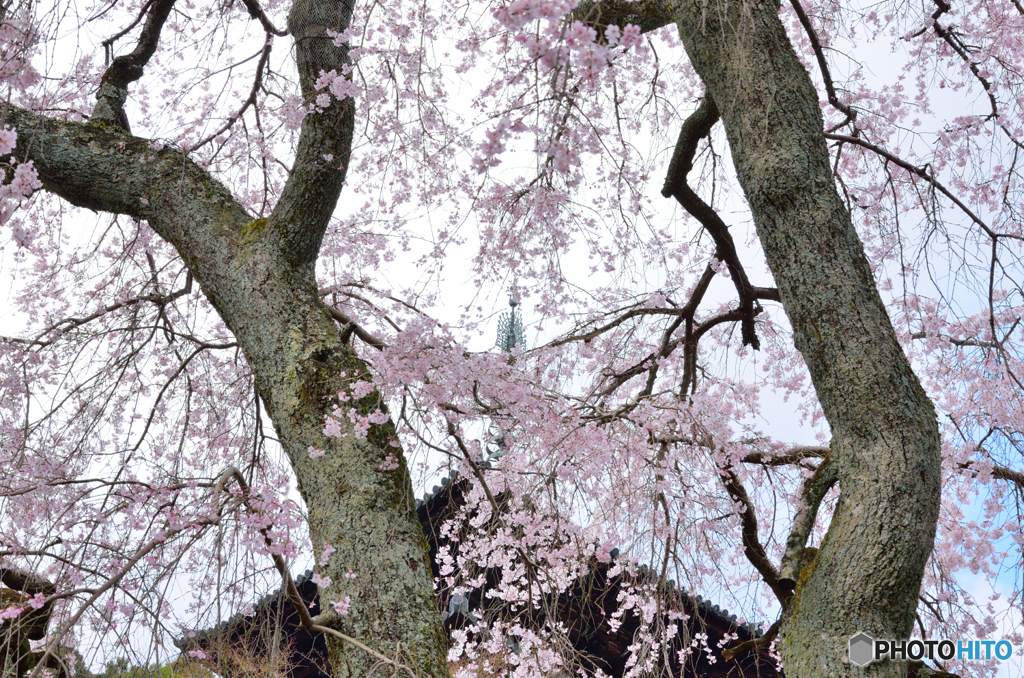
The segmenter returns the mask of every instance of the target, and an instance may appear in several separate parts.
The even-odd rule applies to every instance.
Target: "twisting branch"
[[[954,29],[948,29],[939,24],[939,18],[951,9],[951,5],[944,0],[933,0],[938,9],[931,16],[930,25],[938,36],[961,58],[973,75],[982,86],[990,102],[991,111],[986,117],[986,121],[998,116],[998,106],[994,94],[991,89],[991,84],[981,73],[977,63],[970,58],[969,49],[956,33]],[[924,28],[912,35],[916,38],[928,29]]]
[[[1022,490],[1024,490],[1024,473],[1019,472],[1009,468],[997,465],[993,467],[992,472],[993,477],[999,479],[1011,482],[1015,484]]]
[[[787,590],[781,586],[779,573],[771,562],[758,536],[758,524],[753,505],[744,487],[730,466],[719,466],[719,474],[725,488],[731,498],[740,505],[741,535],[746,557],[761,575],[766,584],[773,592],[781,603],[785,604],[789,596]]]
[[[786,545],[786,549],[781,561],[780,572],[780,586],[789,594],[794,591],[804,559],[805,547],[816,518],[818,509],[824,497],[839,479],[836,465],[831,462],[827,452],[824,460],[810,478],[806,481],[802,490],[799,504]]]
[[[109,52],[115,42],[126,35],[138,25],[147,14],[148,10],[155,0],[148,0],[140,10],[138,16],[126,27],[114,35],[102,41],[103,48]],[[111,8],[114,7],[112,3]],[[99,17],[93,17],[94,19]]]
[[[128,94],[128,86],[142,76],[144,67],[155,52],[162,28],[167,19],[176,0],[154,0],[150,7],[148,16],[135,48],[131,53],[115,58],[103,75],[97,97],[97,103],[93,109],[91,117],[92,121],[106,121],[119,123],[126,131],[130,131],[123,109]],[[111,46],[104,44],[109,53]]]
[[[727,265],[740,299],[741,319],[741,332],[743,344],[759,349],[759,341],[756,335],[754,321],[755,292],[738,257],[736,247],[727,226],[713,209],[698,196],[687,184],[687,176],[693,166],[693,161],[699,142],[708,135],[719,119],[719,113],[715,103],[709,95],[705,95],[697,109],[683,123],[670,164],[666,180],[661,192],[664,197],[674,197],[687,212],[696,218],[709,233],[716,244],[716,256]]]

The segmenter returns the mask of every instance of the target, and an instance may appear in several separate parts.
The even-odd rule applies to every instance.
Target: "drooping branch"
[[[780,586],[790,594],[795,589],[799,576],[806,544],[814,524],[821,501],[838,480],[838,472],[835,464],[831,463],[827,452],[824,460],[810,478],[805,482],[781,563],[780,570]]]
[[[108,591],[118,586],[125,576],[146,556],[180,533],[202,527],[219,524],[225,513],[235,501],[229,498],[223,503],[219,502],[230,480],[240,474],[232,467],[222,473],[213,487],[210,498],[218,508],[208,517],[192,521],[179,527],[172,527],[168,524],[157,536],[150,540],[116,568],[114,572],[102,585],[85,591],[89,594],[89,598],[48,637],[46,646],[35,668],[29,678],[38,678],[41,669],[46,667],[49,659],[54,656],[66,636],[78,622],[86,611],[91,607]]]
[[[134,297],[110,304],[88,315],[77,317],[69,317],[52,324],[39,333],[35,339],[30,341],[31,345],[42,346],[49,345],[51,341],[44,341],[43,337],[55,332],[65,332],[71,329],[85,325],[103,316],[121,309],[147,303],[156,305],[162,314],[164,308],[178,299],[191,293],[192,289],[192,279],[188,274],[185,287],[168,294],[147,294]]]
[[[662,193],[664,197],[674,197],[687,212],[696,218],[709,233],[716,244],[716,256],[727,265],[740,299],[741,319],[741,333],[743,344],[759,349],[759,341],[756,335],[754,321],[755,292],[739,259],[735,244],[727,226],[714,209],[702,200],[687,184],[687,176],[690,172],[699,142],[708,135],[719,118],[719,112],[713,99],[706,95],[699,106],[683,123],[670,164]]]
[[[263,84],[264,75],[267,68],[272,47],[272,37],[268,34],[257,65],[255,78],[249,94],[237,112],[230,117],[222,126],[195,145],[192,150],[203,146],[231,128],[250,107],[256,106],[258,96]]]
[[[940,17],[953,8],[944,0],[932,0],[938,9],[932,14],[929,24],[937,36],[941,38],[960,58],[968,68],[977,81],[981,84],[989,100],[991,110],[985,120],[989,120],[998,116],[998,105],[992,90],[992,84],[981,71],[978,64],[971,59],[970,53],[971,49],[960,37],[954,29],[945,27],[939,22]],[[922,29],[914,34],[914,38],[922,33],[927,29]]]
[[[136,46],[131,53],[115,58],[104,73],[97,96],[97,103],[93,109],[91,117],[93,121],[118,122],[127,132],[129,128],[123,109],[128,93],[128,86],[142,76],[144,68],[156,50],[162,28],[168,17],[176,0],[154,0]]]
[[[853,144],[874,152],[882,158],[923,179],[948,198],[967,216],[983,230],[990,237],[994,239],[1003,237],[1023,240],[1021,236],[1008,233],[997,233],[984,221],[968,207],[931,173],[927,167],[918,167],[877,145],[859,137],[830,133],[824,133],[825,138],[835,141]]]

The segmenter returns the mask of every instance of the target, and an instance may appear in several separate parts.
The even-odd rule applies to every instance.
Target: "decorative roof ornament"
[[[519,303],[515,285],[510,288],[509,302],[510,310],[501,314],[499,318],[496,346],[503,352],[510,353],[517,346],[525,349],[525,330],[523,324],[521,312],[517,308]]]

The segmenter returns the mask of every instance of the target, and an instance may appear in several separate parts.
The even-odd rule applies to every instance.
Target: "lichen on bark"
[[[825,539],[814,558],[802,567],[782,631],[780,650],[788,677],[867,675],[905,676],[906,664],[881,661],[859,670],[846,661],[846,640],[860,630],[877,637],[904,638],[909,636],[924,568],[932,548],[939,508],[940,463],[938,427],[933,409],[901,348],[873,280],[863,247],[833,183],[817,94],[787,37],[774,2],[679,2],[674,16],[687,54],[720,110],[735,167],[787,315],[833,434],[831,461],[842,492]]]

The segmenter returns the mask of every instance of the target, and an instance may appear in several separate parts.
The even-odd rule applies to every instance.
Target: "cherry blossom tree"
[[[0,557],[8,656],[41,673],[69,663],[68,648],[93,651],[92,662],[133,650],[144,664],[174,659],[170,641],[251,604],[255,590],[281,586],[296,600],[289,568],[297,561],[315,561],[323,610],[300,607],[303,625],[328,636],[332,672],[339,677],[385,670],[422,676],[479,670],[531,676],[586,668],[538,610],[600,563],[629,574],[648,563],[657,576],[636,579],[606,623],[642,619],[627,665],[630,676],[665,671],[664,653],[702,653],[723,662],[749,651],[775,656],[789,676],[993,674],[993,662],[847,663],[846,640],[860,630],[879,638],[1021,636],[1021,288],[1024,8],[1015,0],[934,5],[531,0],[492,4],[254,0],[5,0],[0,6],[0,75],[6,88],[0,145],[6,163],[0,202],[11,323],[1,342]],[[664,598],[670,578],[771,624],[760,640],[719,648],[685,636]],[[455,469],[471,483],[461,517],[447,525],[436,581],[415,510],[416,488],[440,469]],[[450,635],[442,626],[433,587],[472,591],[505,607]],[[491,351],[495,303],[509,283],[527,318],[528,345]],[[506,451],[499,464],[478,464],[494,444]]]

